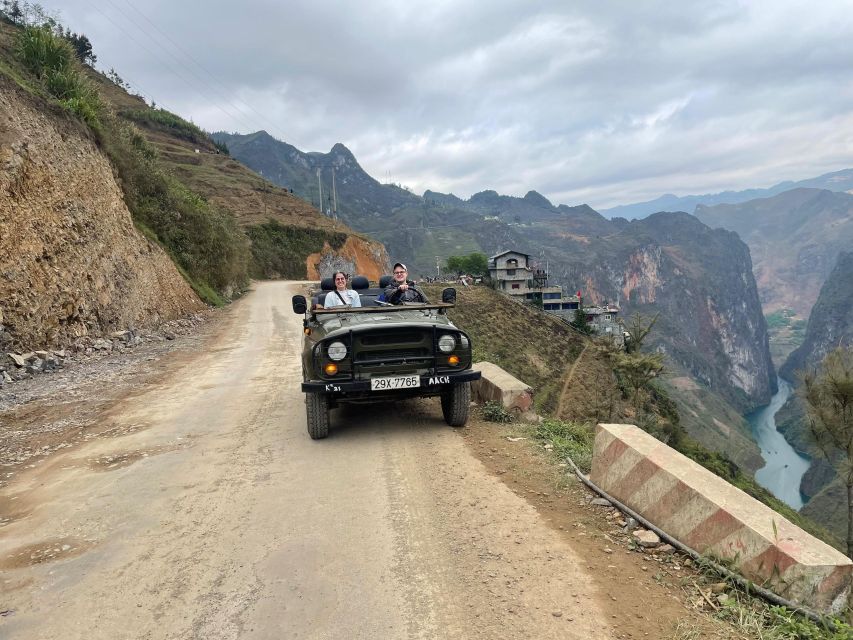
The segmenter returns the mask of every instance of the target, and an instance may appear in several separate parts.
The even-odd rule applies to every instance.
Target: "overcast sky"
[[[587,204],[599,208],[651,199],[667,192],[681,195],[765,186],[853,166],[853,12],[849,0],[660,2],[651,1],[361,0],[355,2],[246,0],[181,2],[162,0],[46,0],[42,4],[92,41],[100,69],[114,68],[141,95],[209,130],[248,132],[262,129],[304,151],[327,151],[338,141],[351,149],[365,170],[381,182],[394,181],[421,193],[427,188],[464,197],[485,189],[518,196],[534,188],[556,204]]]

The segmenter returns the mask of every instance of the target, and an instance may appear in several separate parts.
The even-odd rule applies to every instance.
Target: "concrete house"
[[[488,265],[490,277],[495,284],[496,289],[508,295],[521,302],[526,301],[528,293],[532,292],[531,286],[534,276],[533,270],[530,264],[530,255],[510,250],[502,252],[490,257]]]

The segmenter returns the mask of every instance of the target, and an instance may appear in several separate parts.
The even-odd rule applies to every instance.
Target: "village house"
[[[512,250],[508,250],[489,257],[489,274],[495,288],[520,303],[533,303],[541,298],[543,311],[558,316],[569,322],[574,321],[577,310],[582,304],[581,294],[565,295],[561,285],[547,286],[547,272],[532,265],[529,254]],[[583,307],[588,321],[596,333],[611,336],[621,347],[624,343],[624,330],[618,317],[619,308],[613,305],[606,304],[599,306]]]
[[[488,264],[489,274],[496,289],[521,302],[530,299],[526,296],[533,291],[531,287],[533,283],[534,274],[530,262],[530,255],[510,250],[491,256]]]

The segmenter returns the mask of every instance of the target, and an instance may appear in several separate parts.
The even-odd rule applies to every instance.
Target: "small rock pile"
[[[134,348],[147,342],[174,340],[177,336],[192,333],[204,320],[203,315],[198,313],[187,317],[167,322],[154,331],[142,332],[134,328],[116,331],[101,337],[86,336],[77,339],[70,345],[61,348],[46,350],[24,350],[10,351],[4,354],[0,353],[0,386],[27,379],[39,374],[48,373],[64,368],[76,360],[97,357]]]

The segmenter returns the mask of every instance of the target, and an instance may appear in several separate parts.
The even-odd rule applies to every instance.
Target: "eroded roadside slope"
[[[109,162],[83,127],[29,94],[0,73],[0,173],[0,352],[19,347],[38,348],[73,342],[75,338],[136,326],[157,324],[203,309],[203,305],[163,250],[136,230]]]

